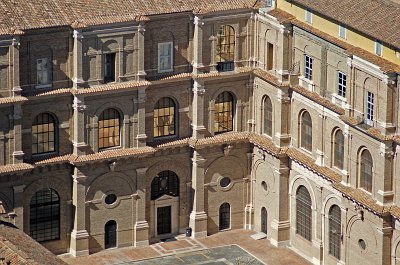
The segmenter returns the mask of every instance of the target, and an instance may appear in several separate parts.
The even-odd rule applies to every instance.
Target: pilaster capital
[[[195,26],[200,26],[200,27],[204,25],[204,23],[202,17],[196,16],[195,15],[194,20],[193,22]]]
[[[75,182],[83,184],[86,181],[87,177],[87,176],[82,173],[77,167],[74,168],[74,172],[73,176],[72,176]]]
[[[140,23],[138,27],[138,32],[145,32],[146,31],[144,23]]]
[[[12,40],[12,41],[11,45],[15,47],[19,47],[20,45],[20,40],[19,36],[14,36]]]
[[[83,39],[84,38],[81,31],[75,30],[73,32],[73,38],[79,40],[79,41]]]
[[[204,85],[203,85],[196,81],[194,81],[193,89],[191,90],[195,93],[194,94],[200,95],[204,95],[206,91]]]
[[[79,98],[75,96],[73,101],[73,105],[72,106],[74,110],[80,112],[84,112],[84,111],[87,107],[84,103],[83,99],[79,99]]]
[[[138,168],[136,169],[136,173],[138,177],[141,176],[141,177],[146,175],[148,168],[146,167],[142,168]]]
[[[14,195],[16,193],[22,193],[24,190],[26,186],[27,185],[19,185],[17,186],[13,186]]]

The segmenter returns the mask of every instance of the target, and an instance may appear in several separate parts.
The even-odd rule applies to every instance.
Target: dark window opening
[[[109,54],[105,54],[104,67],[104,83],[113,82],[116,80],[115,75],[116,77],[115,70],[115,59],[116,55],[115,53],[111,53]]]
[[[161,171],[153,180],[151,186],[151,200],[155,200],[164,195],[168,195],[176,197],[179,196],[179,179],[177,175],[173,172],[171,171]]]

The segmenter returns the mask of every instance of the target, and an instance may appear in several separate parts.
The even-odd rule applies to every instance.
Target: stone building
[[[400,78],[400,6],[397,0],[271,0],[210,0],[86,1],[22,1],[3,0],[0,7],[0,180],[1,218],[13,223],[55,254],[88,255],[111,247],[144,246],[150,242],[182,233],[191,226],[194,237],[203,237],[228,229],[244,228],[264,232],[274,246],[288,246],[315,264],[400,264],[400,184],[400,128],[399,102]]]

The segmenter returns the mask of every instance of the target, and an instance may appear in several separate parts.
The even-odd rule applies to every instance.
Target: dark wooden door
[[[171,206],[167,206],[165,207],[161,207],[157,208],[157,234],[159,235],[166,234],[170,234],[171,232]]]
[[[117,230],[117,225],[115,221],[108,221],[105,226],[105,248],[111,248],[116,247],[117,237],[116,228]]]
[[[261,211],[261,232],[262,232],[266,234],[267,234],[267,212],[265,208],[263,207]]]

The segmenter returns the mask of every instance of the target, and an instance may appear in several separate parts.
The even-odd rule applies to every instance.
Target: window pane
[[[42,113],[36,117],[32,125],[32,154],[46,153],[55,151],[55,134],[56,136],[55,129],[55,120],[51,115],[46,113]]]
[[[174,101],[170,98],[161,98],[157,103],[154,110],[153,116],[154,122],[153,121],[154,127],[154,137],[170,136],[175,134],[175,105]]]
[[[224,92],[219,95],[218,96],[215,102],[214,125],[214,127],[215,133],[219,133],[231,131],[233,130],[233,96],[228,92]]]
[[[311,241],[311,233],[312,219],[311,198],[309,194],[307,189],[303,186],[300,186],[297,191],[296,196],[296,233],[308,240]]]
[[[100,115],[98,124],[99,130],[98,140],[99,144],[99,149],[112,147],[119,146],[120,128],[120,117],[118,111],[114,109],[107,109]]]

